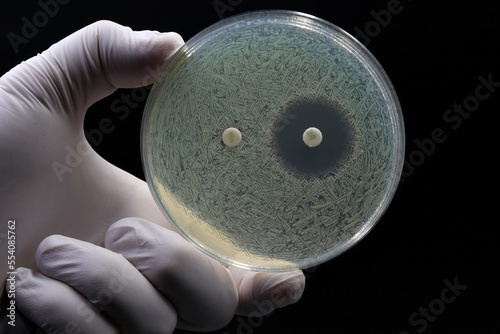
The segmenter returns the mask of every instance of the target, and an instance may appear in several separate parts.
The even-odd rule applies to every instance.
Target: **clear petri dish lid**
[[[404,152],[404,126],[400,107],[395,90],[380,64],[366,48],[346,32],[331,23],[304,13],[278,10],[268,10],[242,14],[225,19],[207,28],[192,38],[171,57],[154,86],[148,99],[141,129],[141,150],[146,179],[158,206],[184,236],[207,254],[224,263],[246,269],[260,271],[281,271],[315,266],[331,259],[353,246],[370,231],[383,214],[394,194],[401,174]]]

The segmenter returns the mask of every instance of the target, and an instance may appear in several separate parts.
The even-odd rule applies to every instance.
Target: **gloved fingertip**
[[[164,59],[166,60],[180,48],[185,44],[184,40],[181,35],[175,32],[163,32],[165,33],[160,33],[162,40],[162,42],[165,46],[165,50]]]
[[[125,223],[131,218],[123,218],[111,224],[105,234],[104,243],[105,247],[108,248],[123,237],[126,233],[133,229],[132,228],[129,224]]]
[[[278,309],[295,303],[301,298],[305,288],[305,277],[301,271],[297,270],[298,271],[287,272],[276,274],[268,274],[260,290],[258,299],[268,299],[272,301]]]
[[[106,233],[104,243],[105,247],[113,251],[120,253],[126,252],[132,249],[143,249],[148,247],[148,241],[159,243],[160,242],[157,237],[159,227],[145,219],[133,217],[126,217],[112,224]]]
[[[152,43],[149,64],[148,70],[141,85],[149,85],[155,82],[168,59],[184,44],[184,41],[178,33],[172,32],[161,33],[157,32],[147,32],[147,38],[151,39],[148,41]]]
[[[55,266],[56,268],[59,261],[68,262],[71,255],[69,255],[69,251],[78,248],[82,247],[72,241],[75,240],[61,235],[55,234],[49,236],[42,240],[38,246],[35,254],[35,258],[38,268],[45,274],[51,271]]]
[[[39,280],[38,273],[37,273],[31,269],[22,267],[18,267],[12,272],[7,273],[5,289],[8,294],[14,294],[21,298],[31,293],[35,290],[38,285]]]
[[[20,283],[21,282],[32,274],[31,270],[27,268],[21,267],[17,268],[16,269],[16,283]]]
[[[22,267],[18,267],[20,268],[15,268],[15,270],[8,272],[7,273],[6,279],[5,290],[9,293],[15,292],[16,289],[21,288],[21,286],[31,275],[32,277],[32,271],[29,269]]]
[[[161,33],[157,31],[143,30],[145,31],[132,31],[130,28],[115,29],[117,34],[121,34],[120,43],[113,43],[108,39],[102,37],[101,59],[103,59],[103,67],[107,74],[107,78],[114,87],[123,88],[127,88],[150,85],[155,82],[161,71],[165,63],[184,43],[183,39],[178,33],[172,32]]]

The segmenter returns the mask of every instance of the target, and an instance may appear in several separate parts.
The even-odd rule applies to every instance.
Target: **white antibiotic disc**
[[[223,132],[222,139],[225,145],[231,147],[238,146],[242,139],[242,137],[241,133],[238,129],[231,127],[229,128],[228,128]]]
[[[317,146],[321,144],[323,138],[322,134],[320,130],[314,127],[309,127],[311,128],[306,129],[303,134],[303,140],[306,145],[312,148]]]

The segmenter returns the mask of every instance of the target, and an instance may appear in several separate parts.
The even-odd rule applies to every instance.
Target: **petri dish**
[[[402,169],[404,152],[404,128],[401,110],[395,90],[380,64],[362,44],[334,24],[308,14],[282,10],[267,10],[241,14],[222,20],[195,35],[170,58],[152,89],[146,105],[141,128],[141,153],[146,179],[157,204],[184,237],[191,241],[204,252],[225,264],[256,271],[279,271],[316,266],[338,256],[361,240],[380,219],[395,193]]]

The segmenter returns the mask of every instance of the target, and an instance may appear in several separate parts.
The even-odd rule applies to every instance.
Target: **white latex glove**
[[[176,233],[157,207],[145,182],[110,164],[94,152],[84,137],[83,123],[86,110],[92,104],[120,88],[131,88],[151,84],[169,56],[184,43],[176,33],[137,32],[108,21],[100,21],[71,35],[42,53],[17,66],[0,78],[0,277],[11,271],[7,267],[7,227],[9,219],[16,221],[16,327],[7,326],[7,317],[2,313],[2,332],[27,333],[35,330],[30,322],[50,333],[107,333],[171,333],[175,327],[197,330],[211,330],[224,326],[236,312],[242,314],[262,314],[298,301],[304,289],[304,277],[300,271],[275,274],[249,272],[224,266],[203,254]],[[71,167],[61,178],[54,170],[54,162]],[[72,151],[79,154],[79,159],[68,153]]]

